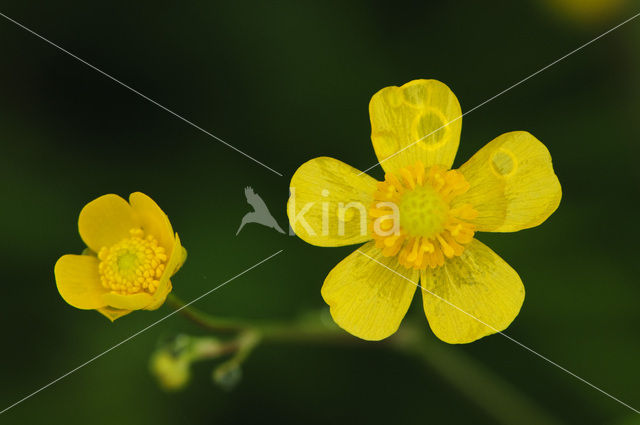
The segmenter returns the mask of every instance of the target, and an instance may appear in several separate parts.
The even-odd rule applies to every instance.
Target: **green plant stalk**
[[[167,296],[167,303],[175,310],[180,310],[178,312],[195,323],[210,331],[223,333],[238,332],[254,326],[247,322],[237,319],[220,318],[214,317],[197,309],[189,305],[172,293]]]
[[[431,368],[453,387],[489,415],[498,423],[508,425],[514,424],[529,425],[539,424],[552,425],[559,425],[563,423],[547,413],[530,398],[477,361],[459,349],[426,337],[425,333],[407,322],[394,336],[385,340],[381,345],[405,355],[415,358]],[[216,318],[191,306],[186,307],[183,301],[171,294],[168,300],[175,307],[187,318],[213,332],[248,332],[255,335],[256,343],[313,343],[346,345],[361,343],[358,339],[350,335],[335,325],[330,326],[320,321],[321,314],[317,314],[315,320],[307,318],[286,322],[256,323],[239,320]],[[251,345],[240,357],[244,359],[255,346]]]
[[[402,354],[411,356],[419,360],[436,372],[453,387],[496,420],[500,424],[536,425],[540,424],[551,425],[559,425],[563,423],[549,414],[526,395],[472,357],[456,347],[425,336],[425,332],[418,332],[416,328],[405,327],[389,340],[393,348]]]

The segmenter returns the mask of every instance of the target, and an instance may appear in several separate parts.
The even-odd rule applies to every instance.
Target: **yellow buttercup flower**
[[[561,198],[561,187],[553,169],[550,154],[544,145],[529,133],[520,131],[503,134],[487,144],[457,170],[450,170],[458,147],[461,130],[461,108],[453,92],[443,83],[433,80],[414,80],[400,87],[386,87],[374,95],[369,106],[374,150],[385,172],[385,180],[381,182],[336,159],[325,157],[316,158],[303,164],[292,177],[288,213],[292,228],[300,238],[316,246],[341,246],[367,242],[336,266],[325,279],[321,292],[336,323],[351,334],[367,340],[379,340],[394,334],[407,311],[418,285],[423,288],[423,307],[431,329],[442,340],[451,343],[467,343],[506,328],[518,314],[524,299],[524,287],[517,273],[492,250],[474,238],[476,232],[513,232],[539,225],[557,209]]]
[[[181,246],[178,234],[174,233],[168,218],[156,203],[145,194],[138,192],[130,194],[129,202],[114,194],[104,195],[87,204],[80,213],[78,224],[80,235],[87,247],[82,255],[64,255],[57,261],[54,271],[58,291],[66,302],[79,309],[96,310],[112,321],[135,310],[155,310],[163,304],[172,287],[170,278],[182,265],[186,259],[186,250]]]

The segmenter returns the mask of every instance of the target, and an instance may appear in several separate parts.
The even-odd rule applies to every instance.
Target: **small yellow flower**
[[[394,334],[408,309],[418,284],[423,287],[423,307],[432,330],[442,340],[451,343],[467,343],[504,329],[516,318],[524,299],[524,288],[518,274],[492,250],[474,238],[475,232],[513,232],[539,225],[555,211],[561,199],[561,188],[553,169],[550,154],[543,144],[527,132],[512,132],[501,135],[486,145],[457,170],[450,170],[458,147],[461,130],[461,109],[457,98],[445,84],[434,80],[414,80],[401,87],[386,87],[374,95],[369,106],[374,150],[385,172],[385,180],[380,182],[333,158],[321,157],[308,161],[299,168],[292,178],[288,214],[292,228],[300,238],[316,246],[341,246],[367,242],[334,268],[326,278],[321,292],[336,323],[351,334],[367,340],[379,340]]]
[[[88,247],[81,255],[64,255],[57,261],[54,271],[58,291],[66,302],[79,309],[95,309],[112,321],[135,310],[155,310],[163,304],[172,287],[170,278],[182,265],[186,258],[186,250],[181,246],[178,234],[174,233],[168,218],[155,202],[145,194],[138,192],[130,194],[129,202],[114,194],[104,195],[87,204],[81,211],[78,222],[80,236]]]

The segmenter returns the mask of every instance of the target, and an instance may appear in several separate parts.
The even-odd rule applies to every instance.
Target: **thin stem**
[[[174,294],[169,294],[166,301],[175,309],[181,308],[180,314],[206,329],[213,332],[230,333],[237,333],[247,330],[252,330],[258,332],[263,340],[278,342],[298,342],[305,341],[310,342],[314,341],[325,342],[346,342],[355,340],[336,326],[328,326],[320,323],[316,320],[299,320],[292,322],[284,322],[256,323],[234,319],[214,317],[192,306],[185,307],[186,303]]]
[[[385,340],[384,346],[406,355],[415,357],[429,366],[452,386],[493,417],[498,423],[505,424],[519,423],[524,425],[533,424],[561,425],[560,421],[552,417],[532,400],[510,384],[461,350],[429,338],[408,322],[394,336]],[[255,336],[256,342],[291,343],[306,342],[328,344],[357,344],[361,342],[336,326],[327,324],[322,322],[320,313],[289,322],[255,323],[238,320],[215,318],[188,305],[180,311],[187,318],[213,332],[236,332],[240,338],[244,332]],[[184,302],[174,295],[170,295],[169,302],[177,308],[185,306]],[[241,361],[254,348],[253,344],[240,356]]]
[[[414,328],[406,327],[391,340],[393,348],[405,355],[416,357],[434,370],[453,387],[493,417],[500,424],[513,424],[532,425],[536,424],[559,425],[563,423],[548,414],[530,398],[524,394],[517,388],[509,383],[461,350],[431,338],[426,338]]]
[[[180,309],[180,314],[181,314],[195,323],[210,331],[227,333],[232,332],[238,332],[246,329],[252,327],[249,323],[238,320],[217,318],[199,310],[192,306],[185,307],[186,303],[178,297],[172,293],[170,293],[167,298],[167,302],[175,309]]]

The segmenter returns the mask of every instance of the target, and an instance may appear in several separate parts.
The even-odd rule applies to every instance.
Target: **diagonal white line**
[[[284,250],[280,250],[257,263],[210,290],[199,296],[188,303],[170,313],[130,336],[75,368],[21,399],[0,411],[0,416],[4,413],[23,402],[68,376],[127,342],[170,317],[203,298],[232,281],[269,260],[282,252]]]
[[[384,267],[393,273],[399,276],[423,290],[451,306],[501,335],[528,351],[577,379],[610,398],[633,411],[636,413],[640,414],[640,411],[636,409],[603,390],[560,365],[518,341],[501,331],[495,328],[455,305],[447,300],[432,292],[403,275],[392,269],[368,255],[358,249],[357,252],[363,255],[378,264]]]
[[[584,48],[617,29],[629,22],[640,16],[640,13],[638,13],[589,41],[540,69],[488,99],[472,108],[451,121],[396,152],[361,172],[359,175],[363,174],[395,156],[414,145],[451,124],[461,119],[468,114],[490,102],[537,75]]]
[[[32,30],[1,12],[0,13],[1,16],[35,36],[87,66],[148,101],[179,119],[230,148],[279,176],[284,177],[281,173],[275,170],[239,149],[187,119],[181,115],[171,110],[154,100],[105,72],[51,41]]]

